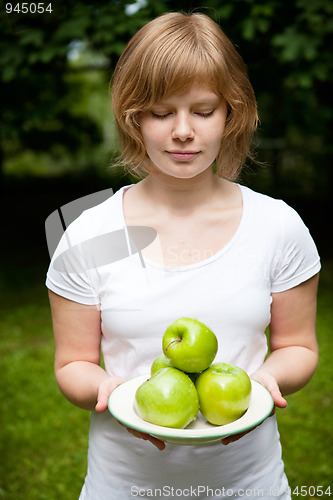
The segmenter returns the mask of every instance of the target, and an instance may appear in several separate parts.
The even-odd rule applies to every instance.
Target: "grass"
[[[89,413],[76,408],[66,401],[57,388],[53,373],[53,363],[54,349],[49,308],[46,291],[43,285],[45,270],[42,265],[37,264],[19,275],[9,267],[3,271],[0,293],[4,300],[0,307],[0,358],[1,396],[0,411],[1,419],[0,464],[0,500],[72,500],[78,497],[85,476],[89,421]],[[332,324],[333,320],[332,300],[333,262],[328,262],[323,267],[318,306],[318,337],[320,348],[320,361],[317,372],[308,386],[298,393],[289,397],[287,409],[277,411],[286,471],[293,491],[297,486],[301,497],[301,486],[305,486],[313,499],[313,490],[309,490],[310,486],[323,486],[323,491],[330,485],[333,496],[332,471],[333,443],[331,414],[333,389],[333,364],[330,359],[333,348]]]
[[[0,294],[7,299],[1,307],[0,326],[1,338],[0,342],[1,372],[1,402],[0,407],[2,426],[0,449],[0,498],[8,500],[70,500],[78,498],[86,470],[86,457],[89,423],[89,413],[74,407],[59,393],[53,374],[54,349],[49,308],[46,291],[40,284],[30,285],[16,281],[5,293]],[[40,283],[43,283],[42,271],[38,267],[33,274],[41,277]]]
[[[287,473],[292,490],[306,485],[308,492],[310,486],[323,486],[324,492],[329,486],[333,497],[333,432],[332,419],[333,397],[333,366],[332,362],[333,340],[332,332],[333,312],[333,269],[332,262],[324,262],[320,282],[318,298],[317,333],[320,353],[318,368],[310,383],[298,393],[288,397],[288,404],[287,408],[278,412],[278,419],[284,458]]]

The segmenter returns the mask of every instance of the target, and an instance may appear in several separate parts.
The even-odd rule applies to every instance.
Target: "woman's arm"
[[[95,409],[97,402],[101,412],[107,408],[107,397],[117,385],[124,380],[117,377],[109,377],[100,365],[100,353],[101,323],[100,312],[97,306],[84,305],[69,300],[49,291],[49,296],[52,314],[53,328],[55,340],[55,376],[60,389],[67,399],[77,406],[89,410]]]
[[[66,398],[78,407],[89,410],[95,410],[101,412],[106,410],[109,396],[112,392],[125,379],[115,376],[109,376],[100,365],[101,315],[98,307],[85,305],[74,302],[49,291],[49,296],[51,308],[56,351],[55,356],[55,376],[60,389]],[[160,450],[165,449],[165,444],[152,436],[131,429],[127,429],[130,433],[139,438],[150,441]]]
[[[303,283],[287,291],[272,294],[270,333],[270,354],[260,369],[250,376],[259,382],[269,390],[273,398],[275,406],[282,408],[286,406],[287,402],[283,396],[294,393],[306,385],[312,376],[316,368],[318,360],[318,347],[316,337],[316,307],[319,276],[318,274]],[[239,439],[248,432],[222,439],[222,444],[228,444]]]
[[[285,407],[286,403],[282,395],[292,394],[305,386],[312,376],[316,368],[318,360],[318,347],[316,337],[316,309],[319,274],[288,291],[272,294],[270,333],[270,354],[262,366],[263,367],[251,376],[265,385],[271,392],[276,406]]]

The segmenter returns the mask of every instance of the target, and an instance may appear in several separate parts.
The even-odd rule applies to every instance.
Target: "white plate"
[[[271,395],[262,385],[251,379],[252,387],[252,393],[249,407],[246,413],[240,418],[232,423],[221,426],[212,425],[199,413],[195,421],[191,422],[185,429],[177,429],[160,426],[145,421],[135,412],[135,394],[138,387],[151,376],[149,375],[143,375],[127,381],[118,386],[112,393],[109,398],[108,404],[109,410],[114,417],[126,426],[151,435],[160,439],[163,441],[183,445],[193,445],[208,444],[220,441],[222,438],[249,430],[262,422],[271,414],[274,404]]]

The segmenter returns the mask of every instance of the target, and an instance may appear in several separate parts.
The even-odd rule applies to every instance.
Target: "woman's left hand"
[[[264,370],[259,370],[251,375],[251,379],[255,380],[265,387],[271,394],[274,403],[274,407],[270,416],[272,416],[275,412],[275,407],[281,408],[285,408],[287,405],[287,401],[283,397],[280,390],[276,380],[273,376]],[[222,439],[222,444],[226,445],[230,443],[238,440],[259,426],[256,426],[251,429],[245,432],[226,437]]]
[[[270,392],[274,402],[274,405],[279,408],[285,408],[287,405],[287,401],[282,395],[278,384],[274,376],[273,376],[265,370],[259,370],[251,375],[251,379],[252,379],[258,382],[262,385]]]

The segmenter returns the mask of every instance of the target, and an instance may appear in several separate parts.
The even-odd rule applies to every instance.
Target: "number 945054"
[[[53,9],[51,3],[32,3],[34,2],[10,3],[9,2],[5,4],[6,13],[9,14],[13,13],[30,14],[35,14],[52,13]]]

